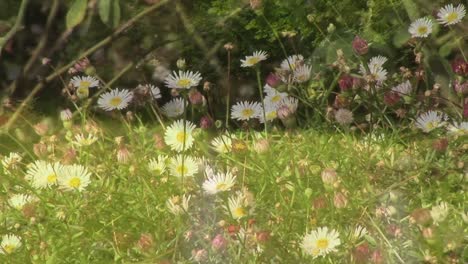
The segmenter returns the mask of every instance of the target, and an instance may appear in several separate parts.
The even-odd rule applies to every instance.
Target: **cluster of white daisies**
[[[436,111],[431,110],[426,112],[419,115],[415,122],[416,127],[422,130],[423,132],[428,133],[438,128],[446,127],[450,134],[459,135],[464,135],[468,134],[468,122],[449,122],[448,116],[444,113]]]
[[[437,22],[445,26],[448,26],[456,24],[460,22],[466,14],[466,10],[463,4],[459,4],[456,8],[453,4],[449,4],[439,10],[437,14]],[[414,21],[410,26],[408,30],[412,37],[421,38],[425,38],[429,36],[432,32],[433,28],[433,23],[431,18],[425,17],[424,18],[420,18]]]
[[[231,111],[231,118],[241,121],[247,121],[253,119],[258,119],[262,123],[270,122],[278,118],[282,119],[287,118],[296,112],[298,105],[298,100],[284,92],[279,91],[267,84],[263,87],[265,96],[262,103],[257,102],[241,101],[232,106]],[[292,55],[281,62],[278,75],[282,82],[287,84],[298,83],[302,83],[306,82],[310,79],[312,70],[310,66],[304,63],[304,57],[301,55]],[[242,67],[252,67],[256,65],[260,62],[267,59],[267,53],[263,51],[255,51],[252,56],[247,56],[245,60],[241,60],[242,64]]]

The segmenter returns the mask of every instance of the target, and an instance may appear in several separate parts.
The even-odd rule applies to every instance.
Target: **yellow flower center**
[[[191,84],[191,80],[186,78],[185,79],[181,79],[177,81],[177,86],[185,88],[189,87]]]
[[[426,129],[429,130],[436,129],[434,128],[438,127],[438,122],[432,121],[434,122],[428,122],[426,125]]]
[[[89,88],[87,87],[82,87],[80,86],[77,90],[77,92],[78,96],[83,97],[87,97],[89,94]]]
[[[3,247],[3,248],[6,253],[11,254],[16,248],[14,245],[8,244]]]
[[[454,12],[450,13],[446,15],[446,19],[448,23],[451,23],[457,20],[458,18],[458,14]]]
[[[91,83],[88,81],[81,81],[79,87],[80,88],[84,88],[86,89],[90,87]]]
[[[280,101],[281,100],[281,96],[280,95],[276,95],[272,97],[271,102],[275,103]]]
[[[176,140],[180,143],[185,143],[183,142],[187,140],[187,136],[186,133],[182,132],[178,132],[176,136]]]
[[[81,183],[81,179],[76,177],[72,178],[69,182],[69,186],[73,188],[77,188],[80,187]]]
[[[228,185],[224,183],[220,183],[216,185],[216,190],[226,190],[227,186]]]
[[[188,172],[188,168],[184,165],[179,165],[178,167],[177,165],[176,172],[180,175],[186,175]]]
[[[109,101],[109,104],[114,107],[118,107],[122,102],[123,101],[121,97],[115,97],[113,98]]]
[[[233,212],[233,216],[236,218],[240,218],[246,215],[246,210],[242,207],[237,207]]]
[[[277,113],[276,111],[272,111],[272,112],[267,113],[266,118],[268,120],[272,120],[276,118],[277,114]]]
[[[321,250],[324,250],[328,248],[329,243],[328,239],[325,238],[317,240],[316,247]]]
[[[255,112],[251,109],[244,109],[243,111],[242,109],[242,114],[243,116],[248,118],[252,116],[254,113]]]
[[[257,57],[252,57],[248,59],[247,59],[246,63],[249,65],[254,65],[256,64],[261,60]]]
[[[428,28],[426,26],[422,26],[418,28],[418,33],[421,35],[423,35],[427,33],[428,32]]]
[[[53,173],[47,176],[47,182],[50,184],[55,183],[57,181],[57,177],[55,173]]]

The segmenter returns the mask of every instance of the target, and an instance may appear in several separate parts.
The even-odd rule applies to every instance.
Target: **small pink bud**
[[[208,129],[212,127],[213,125],[213,120],[208,116],[203,116],[202,118],[201,116],[200,123],[200,127],[203,129]]]
[[[368,45],[367,41],[362,38],[361,38],[358,36],[356,36],[353,41],[352,44],[353,50],[359,55],[363,55],[367,54],[369,46]]]
[[[220,234],[219,234],[215,236],[215,237],[211,242],[213,249],[218,250],[224,250],[226,247],[228,243],[228,242],[224,236]]]
[[[276,75],[274,73],[270,73],[267,77],[266,79],[266,83],[271,87],[275,88],[279,86],[282,82],[280,78]]]
[[[194,105],[202,105],[205,100],[204,101],[204,97],[199,91],[195,90],[191,90],[189,93],[189,101]]]
[[[353,77],[352,77],[349,75],[344,75],[340,78],[339,82],[339,86],[341,90],[342,91],[346,91],[352,88],[353,86]]]

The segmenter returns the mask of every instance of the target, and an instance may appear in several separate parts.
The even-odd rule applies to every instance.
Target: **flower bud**
[[[341,90],[342,91],[346,91],[352,88],[353,86],[353,77],[352,77],[349,75],[342,75],[338,83]]]
[[[367,41],[363,39],[358,36],[356,36],[353,41],[352,44],[353,50],[359,55],[364,55],[368,53],[368,49],[369,47]]]
[[[208,116],[203,116],[202,118],[201,116],[200,123],[200,127],[203,129],[208,129],[212,127],[213,125],[213,120]]]
[[[415,209],[410,215],[410,222],[419,224],[420,225],[425,225],[429,224],[432,220],[431,213],[430,215],[430,210],[426,208],[418,208],[420,209]]]
[[[215,237],[211,242],[212,248],[215,250],[219,250],[217,251],[223,250],[225,249],[228,243],[228,242],[224,236],[220,234],[219,234],[215,236]]]
[[[332,185],[336,182],[338,181],[336,170],[332,168],[327,168],[322,171],[321,176],[323,183],[327,185]]]
[[[198,90],[194,89],[192,89],[189,93],[189,100],[191,104],[196,105],[202,105],[204,101],[204,97]]]
[[[267,76],[266,80],[266,84],[267,84],[271,87],[275,88],[279,86],[282,82],[280,77],[273,73],[271,73]]]
[[[448,142],[447,138],[441,138],[434,141],[432,147],[433,145],[433,149],[439,152],[445,152],[448,146]]]
[[[345,194],[341,192],[337,192],[334,197],[333,202],[335,207],[338,208],[345,208],[347,206],[348,202],[348,200]]]
[[[254,149],[256,153],[261,154],[266,153],[268,151],[269,147],[269,141],[266,139],[260,139],[254,143]]]
[[[184,70],[186,67],[186,60],[183,58],[179,58],[176,63],[177,68],[180,70]]]
[[[137,246],[143,251],[147,251],[152,247],[154,243],[152,235],[147,233],[142,233],[144,234],[141,234],[139,239],[137,243]]]

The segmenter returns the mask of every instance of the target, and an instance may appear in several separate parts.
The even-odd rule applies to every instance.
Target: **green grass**
[[[463,138],[450,138],[447,150],[439,152],[432,148],[433,140],[430,136],[419,134],[402,136],[397,133],[376,132],[365,137],[322,130],[310,130],[291,132],[276,131],[271,133],[267,152],[257,153],[254,146],[262,134],[245,132],[234,135],[247,144],[249,150],[218,154],[209,147],[213,134],[205,131],[196,132],[195,146],[189,151],[192,156],[205,157],[216,170],[225,171],[228,167],[236,176],[236,183],[230,191],[212,196],[205,194],[201,186],[205,177],[201,172],[191,179],[187,177],[182,181],[166,172],[161,175],[149,172],[148,161],[160,154],[175,155],[168,147],[156,149],[153,135],[162,133],[160,128],[144,126],[140,124],[126,124],[110,129],[97,124],[97,142],[87,147],[72,146],[66,139],[66,134],[78,131],[57,130],[55,143],[48,143],[49,151],[44,159],[50,161],[60,161],[69,147],[76,149],[77,156],[73,163],[84,165],[92,172],[91,183],[83,192],[62,190],[56,187],[36,191],[25,181],[26,165],[38,158],[33,155],[32,143],[11,142],[8,152],[15,150],[23,154],[24,158],[17,169],[2,172],[1,176],[0,209],[0,234],[15,234],[22,238],[23,246],[10,255],[0,255],[0,263],[193,263],[192,250],[206,249],[207,253],[205,263],[310,263],[312,258],[302,251],[300,244],[304,235],[318,227],[326,226],[339,232],[341,243],[337,251],[316,259],[314,263],[351,263],[356,260],[355,247],[369,248],[364,255],[369,259],[377,249],[386,263],[421,263],[424,254],[434,256],[440,264],[451,258],[463,259],[466,214],[464,209],[466,174],[466,147]],[[247,217],[235,221],[224,208],[230,196],[243,189],[247,189],[254,200]],[[441,200],[449,204],[449,213],[445,220],[436,225],[431,220],[414,222],[410,219],[415,210],[437,205]],[[192,195],[188,212],[175,216],[167,209],[166,202],[170,197],[184,194]],[[30,193],[39,199],[20,210],[9,207],[8,200],[14,193]],[[117,156],[118,146],[113,139],[121,135],[131,154],[128,163],[118,163]],[[321,173],[326,168],[336,169],[339,181],[332,186],[322,183]],[[212,249],[211,240],[218,234],[222,234],[229,242],[224,250]],[[366,227],[368,235],[357,240],[350,239],[348,234],[358,225]],[[248,235],[244,241],[237,232],[229,235],[234,226],[243,228]],[[340,205],[334,204],[334,196],[338,193],[345,194]],[[265,239],[260,238],[262,231],[271,235]],[[390,212],[390,215],[379,216],[379,212]],[[50,135],[40,138],[45,142],[50,139]],[[426,236],[431,230],[433,237]]]

